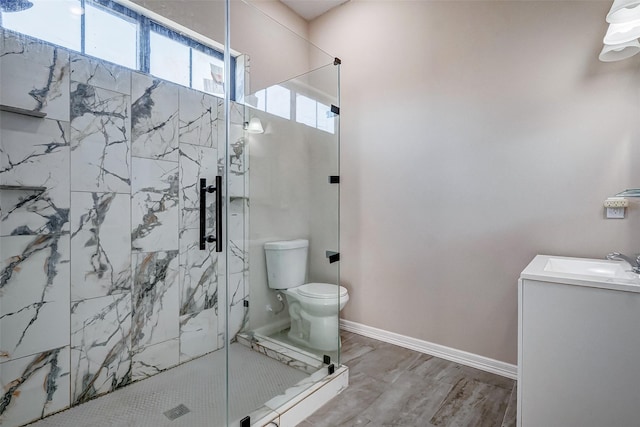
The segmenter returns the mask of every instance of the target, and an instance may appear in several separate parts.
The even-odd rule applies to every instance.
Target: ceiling
[[[342,4],[350,0],[279,0],[291,9],[306,20],[310,21],[323,14],[329,10]]]

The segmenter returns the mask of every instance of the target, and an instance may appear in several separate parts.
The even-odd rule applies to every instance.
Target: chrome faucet
[[[635,260],[627,256],[617,252],[614,252],[607,254],[606,259],[611,260],[615,260],[624,261],[628,263],[631,267],[632,271],[637,274],[640,274],[640,255],[637,255]]]

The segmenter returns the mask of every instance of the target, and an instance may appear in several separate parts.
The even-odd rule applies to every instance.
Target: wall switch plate
[[[606,208],[606,218],[611,219],[624,219],[625,215],[625,208],[623,207],[610,207]]]

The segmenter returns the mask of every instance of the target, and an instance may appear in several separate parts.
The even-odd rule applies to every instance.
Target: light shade
[[[249,122],[245,123],[244,128],[248,133],[263,133],[264,131],[262,124],[259,118],[257,117],[252,117]]]
[[[640,19],[640,0],[614,0],[613,4],[605,20],[610,23],[623,23]]]
[[[605,62],[612,62],[621,60],[629,58],[640,52],[640,44],[637,39],[632,41],[625,43],[617,45],[605,45],[602,51],[599,56],[600,61]]]
[[[603,41],[606,45],[616,45],[626,43],[636,39],[640,38],[640,19],[620,24],[610,24]]]

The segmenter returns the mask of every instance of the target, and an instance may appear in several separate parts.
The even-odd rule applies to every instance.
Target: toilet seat
[[[302,296],[315,299],[336,299],[338,295],[337,286],[338,285],[326,283],[307,283],[296,288],[298,293]],[[339,286],[339,294],[340,298],[346,297],[348,293],[346,288]]]

